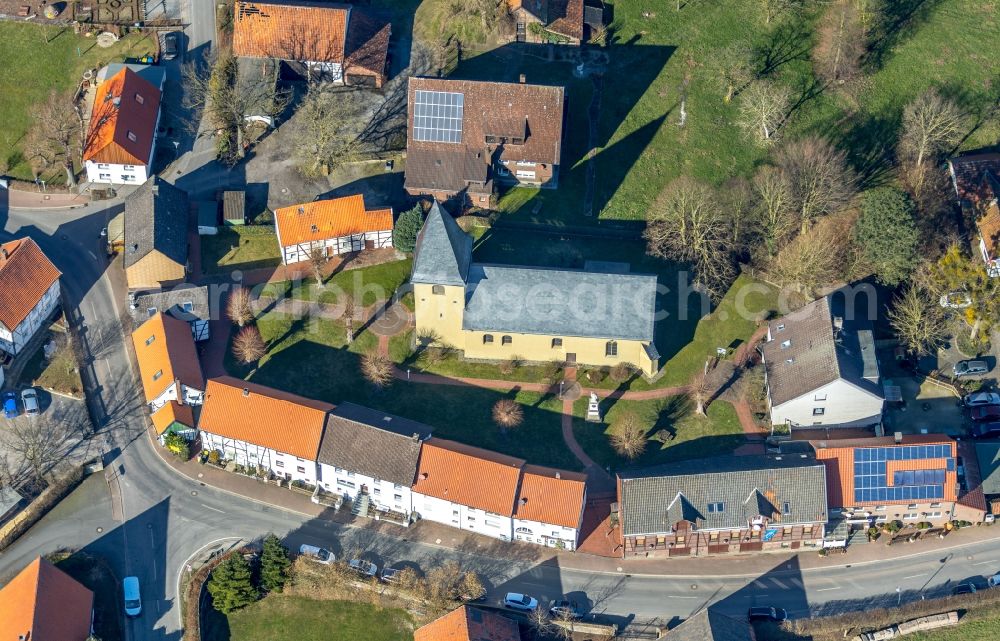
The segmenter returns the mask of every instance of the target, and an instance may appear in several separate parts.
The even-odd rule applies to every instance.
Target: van
[[[130,617],[137,617],[141,612],[141,598],[138,578],[134,576],[128,576],[123,581],[124,605],[126,615]]]
[[[990,368],[986,362],[981,360],[964,360],[956,363],[953,369],[954,376],[959,377],[973,375],[979,375],[988,373]]]

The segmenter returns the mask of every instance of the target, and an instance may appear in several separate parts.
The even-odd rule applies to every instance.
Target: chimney
[[[839,330],[843,329],[844,318],[836,315],[833,319],[833,324],[834,328]]]
[[[557,471],[555,474],[555,479],[561,479],[561,473]]]
[[[526,505],[528,501],[527,497],[522,497],[519,502],[520,502],[520,505]]]
[[[7,248],[2,248],[0,251],[1,252],[4,259],[8,259],[9,257],[9,252]]]
[[[894,433],[894,442],[897,444],[901,444],[903,439],[903,433],[898,431]]]
[[[300,207],[302,206],[298,207],[298,213],[300,214],[304,214],[305,212],[304,207]]]
[[[525,84],[526,82],[526,75],[523,73],[519,75],[519,83],[521,84]]]
[[[154,183],[151,188],[151,191],[154,196],[158,196],[159,195],[159,191],[158,184]]]
[[[245,388],[247,387],[243,388],[242,393],[243,397],[248,397],[250,392],[249,388]]]
[[[420,440],[420,436],[419,433],[414,432],[412,435],[412,440],[414,441],[418,441]]]
[[[423,480],[427,480],[428,476],[429,475],[425,472],[422,472],[420,475],[420,479]]]

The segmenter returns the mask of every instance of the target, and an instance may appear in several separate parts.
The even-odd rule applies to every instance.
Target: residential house
[[[193,337],[188,324],[159,311],[133,332],[132,337],[145,398],[154,413],[172,400],[185,405],[200,405],[204,399],[205,385]]]
[[[151,174],[150,167],[154,156],[161,98],[164,85],[165,74],[159,76],[160,83],[157,87],[148,80],[152,75],[136,73],[132,66],[126,65],[97,86],[89,125],[84,142],[82,155],[89,183],[137,185],[143,184]]]
[[[623,557],[690,556],[767,551],[785,551],[822,546],[827,515],[826,467],[809,456],[727,456],[710,459],[695,459],[654,468],[618,474],[619,518],[624,545]]]
[[[233,52],[238,57],[281,60],[294,72],[309,82],[320,81],[379,87],[385,83],[391,26],[377,16],[353,5],[304,1],[296,2],[275,2],[237,1],[235,7],[233,30]]]
[[[131,298],[129,306],[130,315],[135,325],[139,325],[149,318],[161,312],[189,324],[195,342],[209,340],[211,313],[209,301],[209,287],[183,284],[174,288],[157,292],[148,292],[140,293]]]
[[[595,366],[633,365],[649,377],[657,372],[660,360],[654,342],[657,280],[654,275],[472,263],[471,239],[435,201],[418,236],[411,279],[413,287],[417,336],[432,335],[464,352],[467,359],[505,360],[517,355],[538,361],[558,361]]]
[[[456,196],[464,204],[485,208],[490,206],[494,182],[515,185],[554,188],[558,186],[564,113],[564,91],[562,87],[527,84],[472,81],[435,78],[410,78],[408,88],[407,164],[404,186],[407,192],[416,196],[430,196],[442,202]]]
[[[189,441],[195,440],[197,430],[192,405],[184,404],[172,399],[151,414],[151,419],[157,436],[162,443],[167,434],[176,434],[185,438]]]
[[[518,623],[498,612],[479,609],[464,605],[414,631],[414,641],[521,641]]]
[[[979,251],[991,277],[1000,276],[1000,206],[1000,154],[993,153],[961,156],[949,160],[949,169],[955,191],[964,213],[975,221],[979,234]]]
[[[308,261],[314,251],[320,251],[326,257],[370,249],[392,247],[393,213],[391,208],[367,210],[362,193],[345,197],[322,200],[276,209],[274,213],[276,233],[284,264]]]
[[[981,488],[990,507],[989,512],[995,515],[1000,514],[1000,441],[977,441],[975,445],[976,456],[981,477]]]
[[[923,521],[939,526],[956,518],[956,506],[960,491],[956,468],[957,450],[955,440],[943,434],[898,434],[894,436],[874,438],[811,440],[817,460],[826,466],[827,503],[832,516],[840,515],[848,524],[862,529],[889,521],[899,521],[910,526]],[[970,520],[982,521],[982,514]]]
[[[710,607],[701,610],[687,618],[679,625],[670,630],[662,637],[662,641],[755,641],[756,637],[753,629],[744,617],[734,617],[720,612]]]
[[[532,465],[524,465],[513,518],[514,539],[567,550],[576,550],[586,501],[586,475]]]
[[[871,323],[843,293],[837,292],[819,299],[790,314],[768,322],[767,342],[760,347],[764,362],[772,425],[787,425],[791,428],[810,427],[868,427],[880,424],[884,403]]]
[[[85,641],[91,636],[94,599],[93,592],[45,559],[38,557],[0,589],[0,639],[7,641]]]
[[[54,315],[60,304],[60,272],[31,238],[27,237],[0,244],[0,351],[16,356],[45,325],[48,320]]]
[[[289,481],[298,481],[311,485],[317,484],[317,459],[327,415],[333,408],[331,404],[309,399],[231,377],[226,376],[209,380],[198,425],[204,450],[219,452],[222,459],[250,468],[261,468]]]
[[[412,488],[413,510],[424,520],[432,521],[506,541],[512,539],[514,505],[518,494],[521,471],[525,461],[520,459],[446,440],[433,437],[422,443],[416,478]]]
[[[540,24],[545,30],[566,38],[570,43],[579,44],[584,38],[584,0],[508,0],[511,11],[517,22],[517,30],[519,34],[530,24]]]
[[[189,209],[187,193],[154,175],[125,199],[124,222],[124,266],[129,289],[160,289],[181,283],[185,280],[188,258],[188,229]]]
[[[320,483],[324,489],[354,501],[358,507],[355,511],[367,516],[370,511],[393,512],[408,518],[413,509],[411,491],[416,475],[421,445],[431,435],[431,428],[421,423],[350,403],[342,403],[327,416],[326,425],[319,452]]]

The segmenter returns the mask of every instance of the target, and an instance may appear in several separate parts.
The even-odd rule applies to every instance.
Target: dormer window
[[[785,327],[786,326],[782,323],[783,324],[778,324],[776,328],[778,332],[784,331]]]
[[[722,513],[724,510],[724,502],[714,502],[712,503],[708,503],[707,508],[708,513],[712,514],[715,513]]]
[[[310,226],[311,233],[317,233],[318,231],[318,226],[314,224]]]
[[[790,504],[789,502],[784,502],[782,506],[782,514],[785,516],[789,516],[791,515],[791,511]]]
[[[127,133],[127,137],[129,141],[136,142],[137,140],[137,136],[132,131],[128,131]]]

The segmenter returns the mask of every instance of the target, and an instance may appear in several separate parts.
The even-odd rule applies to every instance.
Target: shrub
[[[422,225],[423,219],[422,209],[419,204],[411,209],[402,213],[397,220],[393,229],[393,244],[396,249],[408,253],[414,251],[416,238]]]
[[[207,461],[213,464],[218,465],[220,461],[220,453],[216,450],[210,450],[207,455]]]
[[[601,369],[591,369],[586,372],[586,380],[592,384],[599,384],[604,380],[605,376],[605,372]]]
[[[241,553],[237,552],[232,554],[221,563],[212,574],[207,586],[213,600],[213,607],[220,612],[227,614],[255,602],[259,597],[259,592],[253,584],[251,569],[248,562]]]
[[[542,373],[545,379],[555,382],[562,378],[560,376],[565,365],[563,361],[557,360],[553,360],[543,364]]]
[[[500,373],[505,376],[509,376],[513,374],[517,368],[519,368],[522,364],[522,360],[519,356],[515,355],[500,363],[499,368]]]
[[[631,460],[637,459],[644,451],[647,443],[647,428],[643,425],[638,415],[633,412],[622,412],[611,425],[611,432],[608,437],[612,447],[618,455]]]
[[[273,533],[264,538],[261,559],[260,580],[262,588],[269,592],[281,592],[289,577],[289,568],[291,563],[287,549]]]
[[[623,383],[629,380],[632,375],[632,366],[627,363],[619,363],[612,368],[609,375],[612,380],[617,383]]]
[[[523,410],[520,404],[513,399],[505,398],[497,401],[494,405],[492,411],[492,415],[494,422],[504,430],[515,428],[521,425],[523,421]]]
[[[168,450],[169,450],[182,461],[186,461],[190,459],[190,446],[187,440],[183,437],[175,433],[167,433],[164,438],[164,443]]]
[[[384,388],[390,385],[393,379],[393,364],[388,356],[382,354],[376,351],[370,351],[363,356],[361,360],[361,370],[363,375],[366,380],[378,388]]]

